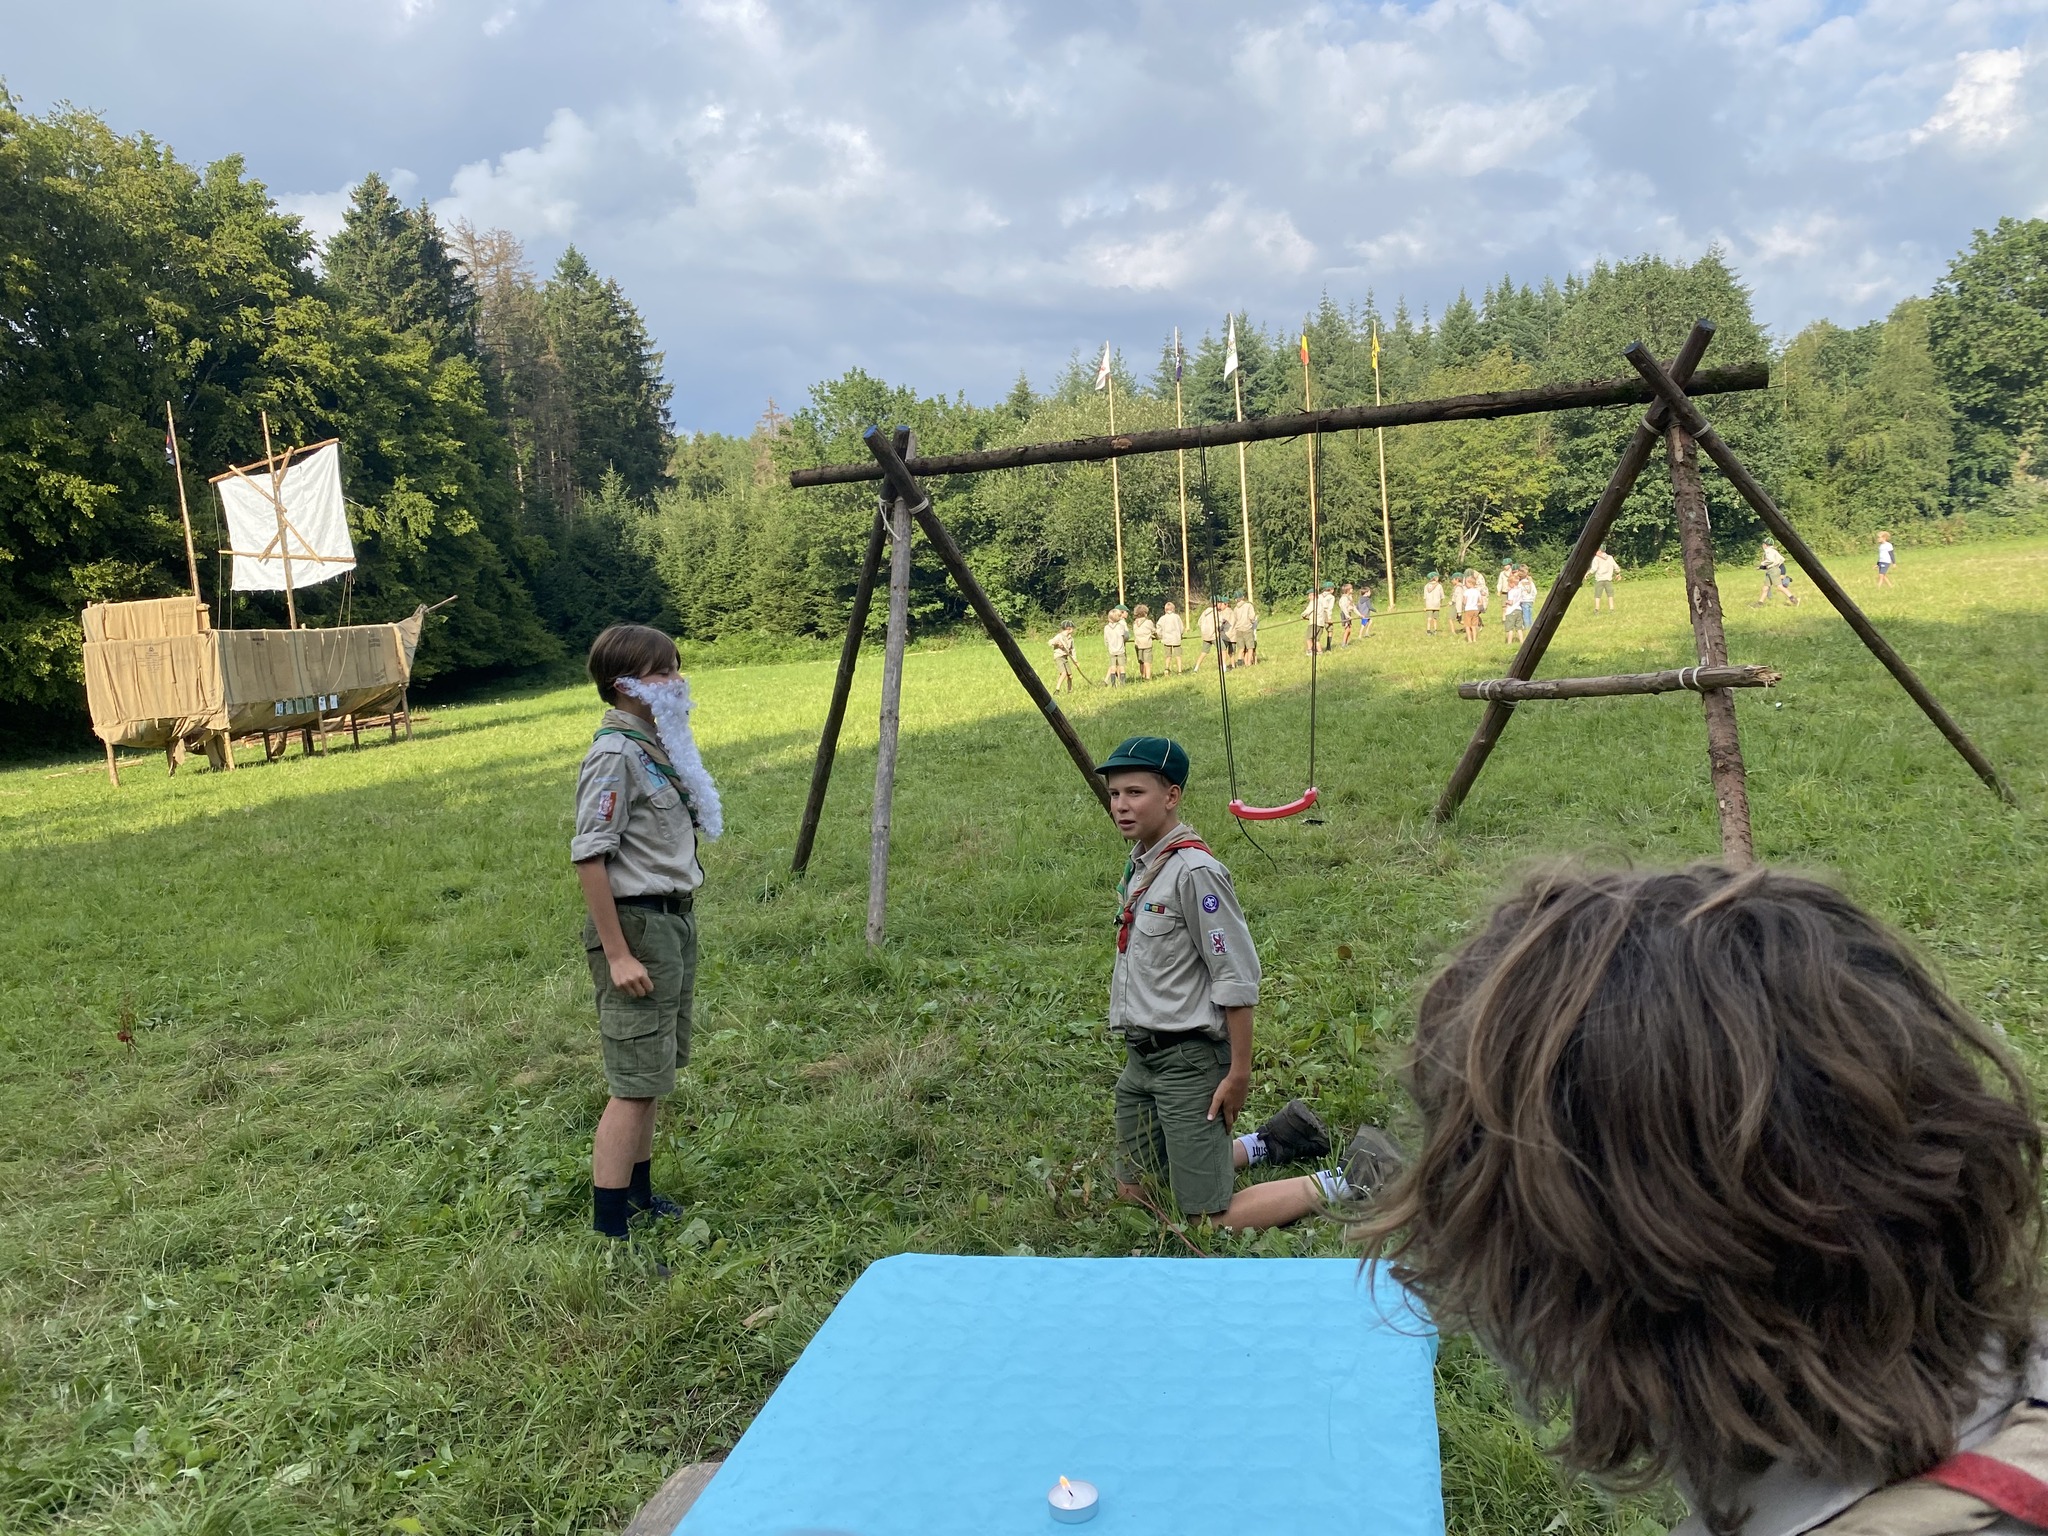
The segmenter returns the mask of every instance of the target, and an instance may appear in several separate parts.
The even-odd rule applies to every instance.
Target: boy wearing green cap
[[[1186,751],[1166,737],[1131,737],[1098,766],[1109,787],[1112,817],[1133,847],[1118,889],[1120,905],[1110,991],[1109,1027],[1122,1037],[1127,1057],[1115,1089],[1119,1195],[1141,1201],[1147,1176],[1166,1185],[1180,1211],[1238,1229],[1284,1225],[1350,1194],[1343,1175],[1333,1172],[1234,1189],[1236,1170],[1262,1162],[1306,1161],[1326,1157],[1331,1146],[1323,1123],[1300,1100],[1291,1101],[1253,1133],[1234,1139],[1230,1131],[1250,1088],[1254,1006],[1259,998],[1260,964],[1228,871],[1179,815],[1189,765]]]
[[[1075,626],[1072,621],[1065,621],[1049,642],[1055,658],[1056,674],[1053,686],[1053,692],[1065,691],[1070,693],[1074,692]]]

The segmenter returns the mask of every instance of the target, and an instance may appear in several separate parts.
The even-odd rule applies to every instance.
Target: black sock
[[[651,1175],[651,1158],[634,1163],[626,1193],[628,1206],[633,1211],[638,1212],[648,1210],[652,1204]]]
[[[608,1237],[622,1239],[628,1235],[628,1224],[630,1213],[628,1188],[610,1188],[593,1185],[593,1229]]]

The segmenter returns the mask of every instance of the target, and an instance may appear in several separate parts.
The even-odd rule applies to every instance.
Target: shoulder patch
[[[1222,955],[1227,952],[1227,945],[1225,933],[1221,929],[1209,931],[1208,937],[1209,946],[1213,954]]]
[[[1203,912],[1213,914],[1220,909],[1220,897],[1213,892],[1202,896],[1201,905]]]
[[[599,796],[597,809],[600,820],[608,823],[613,817],[617,803],[617,791],[612,789],[604,789]]]

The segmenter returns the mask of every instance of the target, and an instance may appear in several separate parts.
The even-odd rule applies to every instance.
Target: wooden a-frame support
[[[1506,680],[1460,687],[1462,696],[1486,698],[1487,710],[1433,810],[1436,821],[1449,821],[1471,789],[1519,699],[1545,696],[1534,691],[1533,675],[1629,493],[1661,439],[1665,449],[1677,513],[1689,608],[1699,663],[1690,681],[1674,685],[1700,690],[1708,732],[1710,769],[1720,822],[1724,859],[1739,866],[1754,861],[1746,785],[1730,687],[1759,684],[1726,676],[1745,669],[1729,669],[1705,500],[1698,469],[1698,450],[1703,449],[1843,618],[1989,788],[2010,804],[2015,797],[1987,759],[1841,587],[1687,395],[1686,388],[1715,331],[1702,319],[1667,372],[1640,342],[1631,345],[1624,354],[1653,392],[1654,402],[1638,426],[1513,661]],[[1552,698],[1659,691],[1637,678],[1560,680]]]

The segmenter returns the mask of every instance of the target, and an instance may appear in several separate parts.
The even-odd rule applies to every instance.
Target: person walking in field
[[[1347,582],[1340,587],[1337,602],[1338,615],[1341,622],[1341,633],[1340,648],[1348,648],[1352,642],[1353,632],[1358,620],[1358,607],[1353,583]]]
[[[1125,1061],[1114,1090],[1118,1193],[1126,1200],[1147,1204],[1146,1183],[1162,1186],[1182,1215],[1239,1230],[1290,1224],[1354,1193],[1346,1174],[1334,1170],[1235,1189],[1237,1171],[1256,1165],[1321,1161],[1331,1152],[1327,1128],[1306,1104],[1293,1099],[1255,1131],[1235,1138],[1231,1131],[1249,1093],[1254,1013],[1261,981],[1260,963],[1229,872],[1179,814],[1190,765],[1185,749],[1167,737],[1142,736],[1125,739],[1098,767],[1109,787],[1112,817],[1132,848],[1117,890],[1120,904],[1110,982],[1109,1029],[1121,1038]]]
[[[1126,647],[1130,634],[1124,610],[1119,606],[1109,611],[1102,633],[1108,660],[1104,683],[1106,687],[1121,686],[1125,680],[1125,661]]]
[[[1204,604],[1197,618],[1197,627],[1201,647],[1192,671],[1198,674],[1203,662],[1213,655],[1219,666],[1224,664],[1225,649],[1228,643],[1227,630],[1227,607],[1220,599]]]
[[[1361,590],[1356,600],[1356,607],[1359,623],[1360,639],[1370,637],[1374,615],[1374,588],[1367,583]]]
[[[1048,642],[1055,658],[1056,674],[1053,691],[1073,692],[1075,688],[1075,627],[1072,621],[1066,621]]]
[[[1760,597],[1752,606],[1763,606],[1770,601],[1775,591],[1780,591],[1788,604],[1796,606],[1799,600],[1792,588],[1792,582],[1782,554],[1769,539],[1762,542],[1758,568],[1763,572],[1763,587]]]
[[[1149,605],[1140,602],[1135,607],[1132,642],[1137,656],[1140,680],[1152,680],[1152,656],[1158,628],[1150,616]]]
[[[1477,644],[1480,622],[1486,600],[1484,584],[1476,570],[1468,569],[1458,588],[1458,610],[1465,640],[1469,643]]]
[[[1182,648],[1185,633],[1184,620],[1171,600],[1164,604],[1163,611],[1157,625],[1157,638],[1162,651],[1161,660],[1162,670],[1178,675],[1183,671]]]
[[[1305,625],[1305,654],[1312,654],[1319,648],[1326,652],[1330,645],[1330,634],[1336,606],[1332,583],[1324,582],[1320,590],[1312,593],[1302,615]]]
[[[1237,666],[1244,667],[1256,665],[1258,660],[1258,619],[1256,609],[1248,594],[1240,592],[1231,615],[1231,632],[1238,659]]]
[[[1423,593],[1423,605],[1425,613],[1425,634],[1430,635],[1439,634],[1439,616],[1445,602],[1445,590],[1438,571],[1432,570],[1427,573]]]
[[[1895,549],[1890,533],[1881,530],[1877,535],[1877,583],[1879,587],[1890,588],[1893,584],[1889,574],[1895,559]]]
[[[1594,611],[1598,613],[1603,598],[1609,613],[1614,609],[1613,585],[1618,573],[1618,564],[1603,544],[1597,549],[1589,567],[1589,574],[1594,584]]]
[[[1523,627],[1523,611],[1517,599],[1518,587],[1511,583],[1503,598],[1502,624],[1504,645],[1514,646],[1521,638]]]
[[[1516,585],[1510,591],[1510,601],[1519,606],[1520,627],[1525,633],[1533,623],[1538,591],[1529,568],[1525,565],[1517,567]]]
[[[679,1217],[682,1207],[652,1190],[651,1160],[658,1101],[674,1091],[677,1070],[689,1060],[698,941],[693,901],[705,878],[698,857],[699,836],[712,841],[722,834],[722,808],[715,783],[701,760],[690,727],[691,699],[673,640],[659,629],[616,624],[595,637],[587,668],[606,709],[579,773],[570,854],[588,911],[581,936],[594,989],[604,1075],[610,1096],[596,1128],[591,1160],[593,1229],[611,1239],[625,1239],[633,1216]]]

